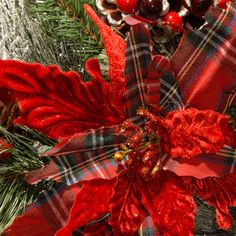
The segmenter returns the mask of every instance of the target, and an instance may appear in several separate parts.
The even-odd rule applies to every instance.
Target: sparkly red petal
[[[95,22],[98,27],[104,42],[105,47],[107,55],[108,55],[109,63],[109,76],[111,80],[115,80],[119,77],[119,85],[122,81],[121,78],[123,78],[123,82],[124,84],[123,71],[124,73],[125,63],[125,53],[126,45],[123,39],[117,34],[107,25],[100,19],[89,5],[85,4],[84,3],[84,8],[91,19]],[[110,82],[114,82],[116,81],[112,81]]]
[[[200,154],[205,153],[216,153],[223,145],[228,143],[228,139],[234,132],[228,128],[229,117],[213,111],[207,110],[199,110],[192,108],[184,110],[180,111],[176,111],[169,113],[164,121],[164,125],[168,133],[167,138],[163,141],[163,145],[165,149],[170,155],[171,157],[178,158],[192,158]]]
[[[73,231],[74,231],[92,221],[100,217],[109,212],[109,201],[115,181],[114,179],[110,180],[100,179],[96,179],[84,183],[84,185],[81,190],[76,196],[75,200],[72,207],[70,211],[70,216],[68,221],[64,227],[57,231],[56,236],[68,236],[72,235]]]
[[[110,200],[111,216],[109,223],[113,229],[114,235],[127,235],[131,236],[136,234],[145,216],[144,211],[141,200],[141,196],[137,188],[137,181],[135,173],[131,173],[128,169],[120,173],[117,179],[117,181],[114,187],[114,191],[112,196]]]
[[[196,209],[192,191],[190,187],[190,183],[188,179],[179,177],[168,171],[160,172],[153,182],[148,183],[139,181],[139,189],[142,194],[142,201],[144,205],[149,212],[158,228],[163,234],[165,236],[175,235],[176,236],[188,236],[193,235],[194,227],[194,221]]]
[[[125,41],[108,26],[100,19],[89,5],[84,4],[84,8],[89,16],[95,23],[97,25],[103,40],[106,51],[108,58],[108,62],[109,66],[108,75],[113,89],[109,89],[102,91],[106,96],[107,101],[112,101],[113,113],[117,112],[117,116],[120,116],[121,112],[123,115],[123,94],[125,87],[125,80],[124,76],[125,64],[125,57],[126,45]]]
[[[192,184],[197,196],[204,200],[205,201],[210,205],[215,207],[216,209],[216,219],[218,224],[220,228],[226,230],[230,228],[232,224],[232,217],[228,211],[228,207],[235,207],[236,205],[236,174],[231,174],[223,178],[215,178],[211,177],[202,179],[193,179],[193,183]]]
[[[99,71],[92,81],[84,83],[76,72],[63,72],[56,66],[43,66],[39,64],[30,64],[17,61],[7,60],[0,60],[0,76],[1,78],[0,85],[9,90],[17,98],[22,115],[15,122],[20,123],[42,132],[53,138],[65,137],[92,128],[97,128],[102,126],[115,124],[123,121],[122,104],[118,106],[118,113],[113,107],[118,105],[115,99],[114,105],[108,93],[114,92],[114,88],[108,83],[103,80],[99,75]],[[96,60],[92,64],[97,68]]]

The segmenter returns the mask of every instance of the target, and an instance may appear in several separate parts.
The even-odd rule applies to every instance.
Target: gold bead
[[[123,160],[126,154],[125,152],[121,151],[117,152],[116,152],[113,158],[115,161],[119,162]]]

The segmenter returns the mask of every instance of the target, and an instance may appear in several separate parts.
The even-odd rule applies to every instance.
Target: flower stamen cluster
[[[162,152],[160,142],[161,136],[160,134],[164,131],[163,127],[162,120],[158,117],[152,114],[147,110],[143,108],[138,108],[137,114],[143,117],[146,121],[143,127],[140,127],[136,125],[129,120],[126,120],[121,126],[120,130],[120,134],[121,134],[128,139],[127,144],[120,144],[120,150],[114,154],[114,160],[118,162],[125,160],[125,164],[127,168],[131,168],[138,172],[144,180],[148,180],[154,178],[161,169],[162,164],[161,161],[161,154]]]

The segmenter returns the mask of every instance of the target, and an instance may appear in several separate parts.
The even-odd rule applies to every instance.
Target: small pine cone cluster
[[[117,6],[116,4],[116,0],[96,0],[96,5],[101,15],[101,19],[109,25],[117,29],[120,33],[124,34],[129,31],[130,26],[126,24],[125,20],[124,22],[125,15],[126,17],[125,13],[121,12]]]

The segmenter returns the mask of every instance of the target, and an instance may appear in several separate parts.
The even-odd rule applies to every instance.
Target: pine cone
[[[128,31],[129,31],[130,27],[124,20],[124,19],[126,15],[119,10],[114,0],[96,0],[96,5],[101,15],[101,19],[107,24],[114,27],[121,33],[125,35]]]

